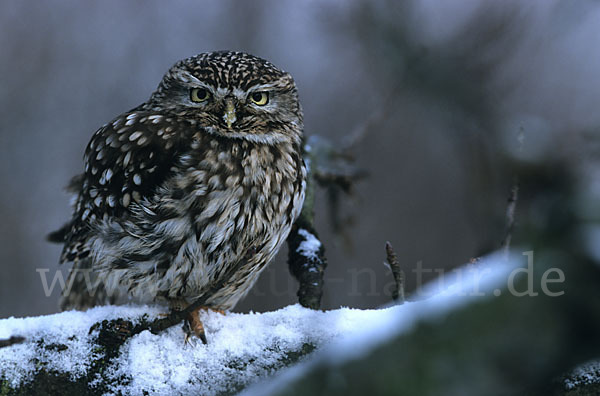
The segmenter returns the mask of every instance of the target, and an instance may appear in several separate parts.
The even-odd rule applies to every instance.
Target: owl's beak
[[[232,99],[226,99],[225,104],[225,111],[223,117],[224,122],[226,123],[228,128],[230,129],[237,119],[235,106]]]

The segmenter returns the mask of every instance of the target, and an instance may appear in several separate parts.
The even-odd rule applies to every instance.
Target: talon
[[[191,312],[188,317],[188,322],[191,329],[196,336],[202,340],[203,344],[207,344],[207,341],[204,326],[199,317],[199,311],[206,308],[201,308]]]
[[[207,339],[205,329],[200,317],[200,311],[206,311],[210,310],[221,314],[225,314],[225,311],[221,309],[216,309],[208,307],[199,307],[199,308],[189,313],[184,321],[183,330],[185,335],[184,342],[186,344],[192,344],[193,338],[199,338],[203,344],[207,344]],[[172,311],[182,311],[187,304],[184,300],[176,299],[171,301],[170,302],[170,307]],[[160,317],[162,315],[169,316],[169,314],[159,314]]]

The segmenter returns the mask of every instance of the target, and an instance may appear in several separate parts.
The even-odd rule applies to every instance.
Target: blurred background
[[[246,51],[267,59],[295,76],[304,108],[306,135],[318,135],[338,145],[359,134],[351,149],[358,166],[369,174],[357,184],[351,196],[342,195],[337,207],[340,216],[332,224],[327,191],[318,192],[317,226],[329,257],[323,307],[376,307],[390,301],[391,272],[383,265],[385,240],[393,243],[406,274],[408,292],[417,286],[410,271],[421,261],[426,279],[499,247],[504,234],[504,214],[512,176],[501,160],[507,152],[527,158],[565,157],[575,162],[581,159],[586,137],[600,126],[600,52],[594,49],[600,41],[600,6],[599,2],[444,0],[371,1],[367,0],[311,1],[274,0],[246,1],[121,1],[85,2],[74,0],[35,2],[3,0],[0,7],[0,317],[37,315],[57,312],[58,288],[47,298],[40,273],[51,283],[57,269],[61,247],[47,243],[44,235],[62,225],[72,214],[64,187],[72,176],[82,171],[83,150],[96,128],[147,99],[167,69],[178,60],[201,52],[225,49]],[[296,285],[288,271],[284,250],[236,311],[266,311],[296,302]],[[524,135],[526,144],[520,145],[517,138]]]

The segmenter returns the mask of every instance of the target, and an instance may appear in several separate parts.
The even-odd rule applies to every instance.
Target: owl
[[[201,296],[206,297],[206,308],[229,311],[249,290],[284,242],[303,206],[306,170],[302,157],[303,115],[293,77],[264,59],[242,52],[210,52],[177,62],[165,75],[156,90],[145,103],[120,115],[97,130],[85,150],[83,174],[73,178],[68,188],[74,194],[72,219],[60,229],[49,236],[49,240],[65,244],[60,262],[74,262],[61,303],[62,309],[81,309],[110,301],[122,290],[139,299],[168,302],[172,309],[182,309]],[[188,319],[194,332],[205,341],[197,310]]]

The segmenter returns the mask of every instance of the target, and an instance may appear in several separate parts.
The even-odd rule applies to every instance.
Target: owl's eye
[[[192,101],[197,103],[204,102],[209,99],[210,95],[209,93],[206,89],[202,88],[193,88],[190,92],[190,98]]]
[[[250,97],[251,101],[257,105],[262,106],[266,105],[267,104],[269,100],[269,96],[267,92],[262,91],[260,92],[255,92],[250,95]]]

